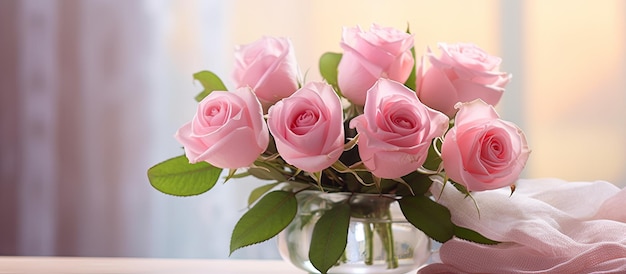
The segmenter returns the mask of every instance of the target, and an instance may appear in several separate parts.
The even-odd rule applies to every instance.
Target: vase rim
[[[351,196],[374,197],[388,198],[391,199],[398,200],[402,198],[402,196],[400,195],[388,193],[371,193],[349,192],[345,191],[333,192],[329,192],[317,190],[308,189],[298,192],[299,193],[308,193],[312,194],[314,193],[326,195],[330,195]]]

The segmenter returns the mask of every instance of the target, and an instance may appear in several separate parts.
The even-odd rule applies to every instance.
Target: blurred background
[[[405,30],[408,24],[415,37],[417,54],[429,47],[435,49],[437,42],[474,42],[491,54],[503,57],[502,69],[514,75],[498,108],[501,115],[523,127],[533,150],[523,178],[557,177],[572,181],[606,180],[626,187],[626,1],[537,1],[393,1],[277,0],[267,1],[133,0],[0,0],[0,255],[111,256],[227,258],[231,230],[245,209],[249,189],[263,183],[252,179],[220,183],[210,192],[191,198],[169,197],[151,188],[145,170],[160,161],[183,154],[173,135],[177,128],[193,116],[196,104],[193,98],[202,88],[192,80],[192,74],[201,70],[214,70],[230,87],[234,45],[250,43],[264,35],[291,37],[301,69],[308,72],[307,80],[320,80],[316,61],[324,51],[340,51],[341,27],[360,25],[366,30],[372,22]],[[236,251],[231,258],[278,258],[274,239],[262,244]]]

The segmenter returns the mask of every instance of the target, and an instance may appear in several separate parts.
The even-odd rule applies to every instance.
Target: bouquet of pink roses
[[[184,147],[185,155],[167,160],[152,167],[148,173],[152,186],[165,193],[182,196],[197,195],[211,189],[226,168],[225,180],[251,176],[274,182],[251,191],[249,210],[236,225],[231,240],[231,251],[272,238],[289,225],[297,212],[296,193],[303,191],[391,194],[399,197],[397,201],[407,220],[436,241],[444,242],[455,236],[480,243],[494,243],[477,233],[453,224],[448,209],[431,199],[429,190],[432,183],[450,184],[470,197],[472,192],[513,186],[525,165],[529,152],[524,134],[516,125],[500,119],[493,106],[497,104],[511,76],[498,70],[501,59],[488,54],[473,44],[439,44],[440,57],[428,50],[423,58],[416,59],[412,34],[395,29],[374,25],[367,31],[358,27],[344,28],[341,44],[344,53],[326,53],[320,57],[320,72],[324,80],[302,83],[293,48],[289,39],[265,37],[253,43],[236,48],[233,77],[237,87],[229,91],[215,74],[205,71],[193,75],[205,88],[196,98],[199,103],[195,117],[176,132],[175,137]],[[345,245],[340,240],[336,248],[310,251],[311,263],[322,272],[326,272],[339,258]],[[333,235],[316,234],[314,241],[333,241]],[[324,261],[314,259],[316,253],[334,254]]]

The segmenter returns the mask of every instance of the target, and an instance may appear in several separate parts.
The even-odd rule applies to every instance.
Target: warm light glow
[[[307,73],[307,80],[320,80],[317,64],[319,57],[326,51],[342,52],[339,44],[343,27],[358,25],[367,30],[372,23],[393,27],[404,30],[408,26],[415,37],[415,46],[418,55],[424,54],[427,46],[437,51],[437,42],[473,42],[492,54],[499,54],[499,19],[498,12],[499,6],[497,1],[485,1],[475,2],[446,0],[448,1],[362,1],[358,0],[340,1],[331,0],[309,1],[260,1],[247,0],[236,1],[232,8],[237,11],[237,16],[232,16],[232,44],[249,43],[264,35],[285,36],[292,38],[301,69]]]
[[[533,177],[557,177],[572,180],[615,180],[623,177],[626,146],[623,124],[626,116],[626,98],[624,83],[614,79],[623,79],[626,33],[625,7],[623,1],[606,1],[598,2],[570,1],[565,4],[560,1],[525,1],[525,64],[524,81],[527,106],[525,128],[528,132],[533,152],[528,169],[528,174]]]

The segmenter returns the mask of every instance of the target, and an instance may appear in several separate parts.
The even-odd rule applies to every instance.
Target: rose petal
[[[264,37],[248,45],[243,45],[235,47],[235,66],[232,75],[237,87],[251,87],[263,105],[264,109],[268,109],[273,104],[277,101],[290,95],[298,88],[298,71],[295,53],[290,40],[285,38]]]
[[[338,85],[342,94],[354,104],[364,105],[367,91],[378,78],[387,78],[404,83],[408,78],[415,62],[410,50],[413,46],[413,37],[407,33],[391,28],[385,28],[374,24],[367,33],[359,27],[349,28],[344,28],[341,45],[344,52],[338,67]]]
[[[330,85],[318,82],[310,82],[289,97],[281,100],[268,110],[268,125],[276,143],[277,150],[286,162],[308,172],[317,172],[332,165],[340,156],[344,146],[343,114],[340,100]],[[297,119],[303,119],[299,125]]]
[[[257,144],[250,142],[250,140],[255,140],[257,135],[251,128],[236,128],[227,138],[223,138],[212,144],[201,154],[196,157],[195,162],[206,161],[217,167],[233,169],[250,166],[264,149],[259,149]],[[224,157],[224,155],[231,155],[231,157]]]
[[[479,99],[477,99],[470,102],[457,104],[456,106],[459,110],[456,115],[455,122],[455,126],[460,128],[464,128],[466,124],[471,125],[475,125],[471,123],[476,121],[491,120],[499,119],[500,118],[494,107],[485,103],[485,102]]]
[[[423,103],[434,109],[442,112],[449,117],[453,117],[456,112],[454,106],[459,100],[456,89],[440,68],[431,67],[425,74],[421,81],[422,81],[418,96]]]
[[[248,166],[266,149],[269,142],[269,133],[263,118],[260,104],[252,92],[250,88],[241,88],[231,92],[221,91],[214,91],[202,100],[199,104],[195,115],[192,121],[185,124],[176,131],[175,138],[185,147],[185,154],[191,163],[206,161],[218,167],[235,169]]]
[[[526,162],[530,152],[524,135],[519,128],[512,123],[501,120],[493,107],[480,100],[476,100],[468,103],[459,103],[454,127],[446,134],[441,151],[444,169],[448,177],[458,183],[465,185],[469,191],[479,191],[498,188],[510,185],[516,181]]]
[[[364,108],[364,114],[356,117],[350,122],[350,126],[356,129],[359,134],[358,150],[364,165],[376,176],[384,178],[398,178],[416,170],[425,162],[432,139],[443,134],[448,127],[448,118],[443,114],[433,110],[421,103],[414,92],[399,82],[381,78],[368,91],[368,95]]]
[[[460,102],[469,102],[478,99],[480,99],[489,104],[495,106],[499,101],[502,96],[504,89],[488,86],[482,85],[466,80],[459,79],[452,82],[457,91],[463,91],[457,93]]]

